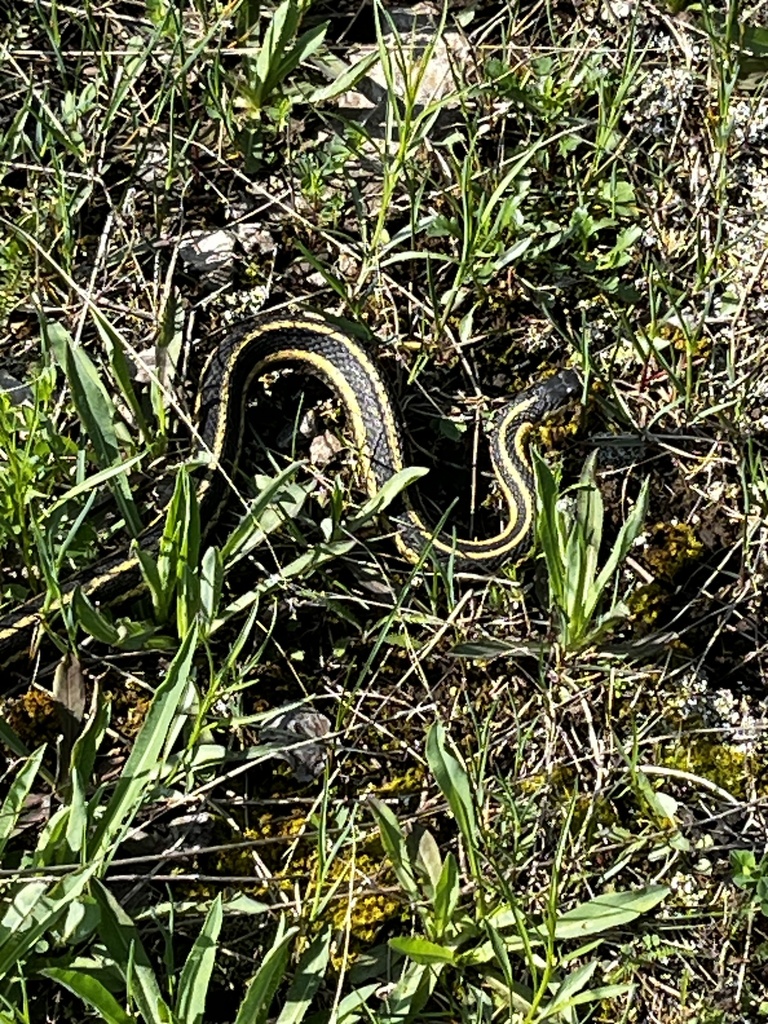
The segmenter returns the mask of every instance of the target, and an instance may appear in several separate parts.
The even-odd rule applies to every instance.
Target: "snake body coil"
[[[197,489],[204,528],[216,519],[226,497],[227,488],[215,486],[220,468],[232,474],[240,458],[248,390],[253,380],[279,364],[297,364],[329,385],[342,400],[360,462],[360,476],[369,495],[375,494],[393,474],[403,468],[401,434],[388,391],[375,364],[355,339],[328,321],[304,314],[261,317],[236,327],[213,352],[203,371],[196,409],[197,433],[208,458]],[[578,394],[580,384],[574,371],[564,371],[516,396],[498,415],[489,438],[493,467],[508,508],[506,526],[496,536],[483,540],[456,539],[444,534],[435,536],[408,501],[395,535],[399,550],[409,561],[416,562],[427,544],[440,556],[454,556],[460,563],[478,566],[491,565],[522,551],[531,534],[535,512],[535,486],[526,442],[534,423]],[[77,585],[93,602],[114,603],[142,589],[138,558],[121,552],[72,577],[63,585],[61,598],[46,608],[46,615],[68,602]],[[31,635],[41,622],[43,603],[38,597],[22,605],[0,620],[0,664],[8,661],[28,647]],[[141,538],[143,546],[151,546],[160,535],[157,528]]]

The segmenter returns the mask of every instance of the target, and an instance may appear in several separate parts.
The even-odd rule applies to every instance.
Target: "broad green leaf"
[[[550,608],[558,618],[561,641],[566,647],[577,647],[588,641],[594,641],[624,615],[624,606],[617,602],[595,622],[598,606],[641,527],[647,505],[648,481],[644,483],[638,501],[620,531],[605,565],[598,575],[599,550],[602,538],[604,510],[602,498],[596,484],[594,468],[596,454],[591,455],[585,462],[578,487],[575,513],[560,510],[558,489],[551,471],[535,451],[534,464],[537,478],[538,498],[537,535],[545,557],[550,595]]]
[[[278,69],[278,75],[279,81],[283,81],[297,67],[311,56],[321,45],[324,39],[329,24],[326,20],[303,33],[297,40],[295,44],[281,62]]]
[[[108,646],[117,646],[120,639],[120,634],[118,630],[107,616],[94,606],[88,597],[78,585],[74,590],[71,601],[71,608],[76,621],[89,635]]]
[[[565,539],[563,535],[561,520],[557,506],[559,498],[555,479],[548,465],[534,448],[533,459],[537,482],[538,501],[537,534],[547,565],[551,600],[560,607],[564,607],[565,583]]]
[[[575,969],[560,983],[547,1007],[547,1014],[564,1011],[571,1003],[572,998],[584,989],[591,979],[598,965],[597,961],[593,960]]]
[[[241,596],[227,606],[213,624],[210,630],[211,634],[217,630],[231,617],[242,612],[260,600],[262,596],[276,589],[289,579],[309,575],[316,569],[340,556],[345,555],[355,547],[357,541],[347,540],[317,545],[307,552],[299,556],[279,571],[269,576],[254,589]]]
[[[408,957],[416,963],[421,965],[436,964],[453,964],[456,959],[455,951],[449,947],[418,937],[396,937],[388,941],[389,947],[400,954]]]
[[[418,847],[416,857],[416,862],[421,876],[424,880],[426,894],[432,901],[442,870],[442,860],[437,842],[431,832],[424,830],[418,837]]]
[[[298,514],[311,488],[297,485],[290,487],[301,462],[293,462],[277,475],[264,481],[257,496],[250,504],[248,510],[228,538],[222,550],[222,558],[227,565],[233,564],[263,542],[267,535],[283,523]]]
[[[564,598],[561,610],[565,613],[571,638],[577,640],[581,637],[583,624],[587,585],[585,577],[586,564],[584,538],[579,528],[575,526],[571,530],[566,544],[564,574]]]
[[[74,945],[83,943],[93,936],[97,929],[101,919],[100,909],[96,900],[84,892],[78,899],[70,902],[62,919],[55,928],[55,940],[58,946],[70,947]]]
[[[505,978],[504,982],[498,978],[494,972],[489,972],[484,976],[484,981],[487,986],[495,995],[495,1004],[515,1010],[522,1020],[529,1019],[534,999],[534,993],[529,987],[513,980],[509,983]],[[546,963],[542,962],[542,968],[546,967]],[[512,1020],[516,1021],[516,1017],[512,1016]]]
[[[71,771],[79,773],[84,787],[88,784],[92,773],[99,747],[106,731],[110,725],[111,709],[110,701],[103,698],[100,686],[97,681],[93,688],[88,718],[85,727],[76,740],[72,750]]]
[[[62,805],[55,810],[45,822],[38,838],[33,857],[33,865],[38,868],[72,862],[72,855],[67,845],[67,829],[70,809],[68,805]]]
[[[196,774],[213,766],[223,766],[229,757],[229,749],[223,744],[199,742],[195,744],[193,751],[183,750],[169,754],[164,760],[158,771],[158,779],[165,780],[175,773],[181,764],[185,771],[190,773],[190,778]],[[245,753],[246,758],[252,747]]]
[[[604,509],[601,493],[596,481],[595,470],[597,451],[593,451],[586,460],[581,474],[577,494],[577,519],[584,542],[584,593],[592,586],[596,573],[599,553],[602,541]]]
[[[631,984],[615,984],[602,986],[581,992],[566,999],[555,998],[541,1010],[538,1019],[545,1020],[557,1016],[558,1020],[563,1020],[565,1014],[575,1006],[604,1002],[630,993],[634,990],[635,986]],[[572,1016],[568,1019],[576,1021],[576,1017]]]
[[[669,888],[665,886],[650,886],[643,889],[603,895],[576,907],[557,918],[553,928],[543,925],[527,927],[525,936],[521,936],[519,914],[513,907],[499,907],[490,916],[490,925],[503,936],[505,946],[511,952],[520,952],[533,944],[540,945],[547,941],[550,936],[559,941],[582,938],[589,935],[598,934],[629,923],[656,906],[669,894]],[[460,959],[465,963],[475,965],[487,962],[494,958],[494,947],[489,941],[463,954]],[[515,930],[511,935],[503,934],[506,930]]]
[[[630,767],[630,784],[640,802],[646,804],[660,826],[667,829],[677,824],[676,815],[678,804],[673,798],[655,790],[646,773],[639,768]]]
[[[129,360],[126,355],[125,344],[123,337],[102,314],[91,307],[90,311],[93,322],[103,341],[108,355],[113,377],[120,389],[122,395],[131,410],[131,414],[144,440],[148,444],[155,440],[147,424],[141,402],[137,396],[134,384],[134,373]]]
[[[144,582],[151,598],[156,618],[163,623],[168,619],[168,603],[169,597],[166,582],[161,578],[157,559],[147,551],[140,547],[134,541],[133,552],[139,565]]]
[[[0,942],[4,941],[15,932],[27,928],[39,915],[41,909],[52,901],[45,895],[50,883],[42,880],[34,879],[28,882],[11,886],[9,894],[4,894],[0,904],[0,911],[3,915],[0,919]]]
[[[159,432],[163,437],[167,433],[169,396],[169,387],[175,376],[176,369],[180,362],[183,343],[186,313],[175,288],[169,293],[161,323],[161,328],[155,340],[154,352],[156,368],[156,373],[149,367],[151,384],[150,400]],[[149,442],[157,439],[149,437]]]
[[[54,502],[46,507],[43,514],[45,519],[50,519],[54,513],[82,494],[87,494],[94,491],[103,484],[109,482],[118,476],[127,474],[129,470],[140,463],[143,457],[142,455],[138,455],[126,460],[90,475],[66,491]]]
[[[367,1024],[374,1019],[371,1010],[366,1006],[367,1002],[381,987],[378,981],[371,984],[359,986],[339,1001],[334,1019],[334,1024]]]
[[[218,612],[222,593],[224,571],[221,553],[217,547],[209,547],[204,554],[201,567],[200,586],[200,610],[203,624],[206,629],[212,625]]]
[[[670,891],[668,886],[654,885],[642,889],[605,894],[578,906],[559,916],[555,924],[555,936],[558,940],[577,939],[592,934],[600,933],[629,923],[637,919],[640,915],[653,909],[666,898]]]
[[[401,976],[391,991],[385,996],[383,1005],[378,1011],[375,1019],[377,1024],[402,1024],[415,1018],[425,1006],[433,992],[445,963],[419,964],[413,961],[407,960]]]
[[[500,968],[504,979],[505,993],[504,991],[505,1000],[508,1006],[527,1011],[530,1005],[531,995],[530,991],[521,992],[519,984],[515,980],[507,946],[504,939],[497,929],[491,924],[489,918],[482,920],[483,930],[487,933],[496,965]],[[524,1007],[520,1006],[521,1000],[525,1003]]]
[[[31,756],[31,752],[8,723],[0,718],[0,742],[18,757],[22,757],[26,758]]]
[[[627,618],[630,614],[630,610],[628,606],[625,602],[618,600],[612,604],[610,608],[604,613],[596,617],[593,629],[589,632],[593,636],[598,636],[612,627],[622,620]]]
[[[259,101],[263,102],[278,80],[277,73],[287,41],[294,35],[299,23],[295,0],[284,0],[273,13],[269,26],[265,33],[255,67],[255,74],[257,81],[256,93]]]
[[[136,1018],[126,1013],[114,997],[99,980],[82,970],[49,967],[41,969],[39,973],[55,981],[77,996],[91,1009],[97,1012],[106,1024],[136,1024]]]
[[[338,75],[333,82],[312,92],[307,99],[311,107],[334,98],[352,89],[368,72],[378,61],[378,54],[374,51],[362,57],[349,67],[342,65],[344,69]]]
[[[228,566],[233,564],[250,554],[254,550],[263,545],[266,538],[285,524],[298,517],[308,497],[314,489],[314,483],[305,484],[287,480],[278,489],[269,488],[273,492],[268,505],[257,499],[257,505],[251,507],[227,540],[223,553]]]
[[[159,611],[164,622],[168,616],[175,600],[177,630],[180,637],[186,636],[199,608],[199,581],[197,575],[201,538],[201,529],[199,507],[188,467],[182,467],[176,479],[173,495],[169,504],[160,541],[156,565],[159,578]]]
[[[86,805],[86,792],[87,780],[84,780],[79,771],[75,770],[70,776],[69,812],[66,823],[66,847],[72,854],[75,860],[82,860],[88,828],[90,823]]]
[[[70,334],[60,324],[48,324],[46,333],[48,342],[59,364],[65,371],[72,393],[73,400],[94,447],[103,469],[113,468],[119,459],[120,452],[114,427],[116,412],[113,401],[101,380],[95,364],[81,346],[75,344]]]
[[[669,887],[657,885],[639,889],[605,894],[575,907],[557,918],[554,927],[554,937],[560,940],[581,938],[590,934],[596,934],[630,922],[659,904],[669,893]],[[491,914],[492,925],[499,930],[518,926],[518,916],[512,907],[500,907]],[[549,934],[549,930],[543,926],[531,927],[529,934],[543,937]]]

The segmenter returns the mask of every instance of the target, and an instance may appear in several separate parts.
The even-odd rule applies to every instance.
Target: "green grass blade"
[[[205,1011],[206,999],[216,956],[218,938],[223,920],[222,898],[220,893],[212,903],[200,932],[186,960],[180,979],[175,1008],[175,1012],[180,1024],[203,1024]]]
[[[604,510],[602,498],[595,476],[595,466],[597,455],[596,451],[589,455],[582,469],[577,494],[577,509],[576,522],[584,541],[584,591],[591,589],[596,573],[600,548],[602,541]]]
[[[234,1024],[266,1024],[270,1006],[278,987],[284,976],[290,952],[291,944],[299,929],[295,927],[286,930],[284,918],[280,918],[278,931],[271,947],[264,958],[257,972],[251,980],[244,998],[239,1008]]]
[[[101,914],[99,934],[117,968],[123,976],[129,996],[134,1000],[144,1020],[144,1024],[168,1024],[172,1019],[170,1011],[162,995],[160,986],[137,930],[132,920],[108,889],[99,880],[94,880],[92,892],[98,903]]]
[[[430,728],[427,734],[425,751],[428,763],[433,774],[455,817],[463,837],[467,855],[473,867],[473,874],[476,879],[480,878],[479,864],[477,859],[479,839],[475,809],[469,777],[463,764],[448,750],[445,730],[440,723],[435,723]]]
[[[121,455],[114,426],[117,416],[113,401],[101,381],[96,366],[80,346],[76,346],[68,332],[57,324],[47,324],[46,329],[47,340],[57,360],[64,370],[71,390],[74,404],[96,454],[97,460],[103,470],[110,469],[121,461]],[[113,491],[117,503],[131,533],[135,536],[141,531],[141,520],[125,476],[120,474],[114,478]]]
[[[565,571],[566,566],[565,555],[566,538],[564,532],[562,517],[558,509],[559,494],[556,482],[551,470],[535,449],[533,459],[537,484],[538,501],[537,536],[545,558],[550,592],[550,601],[562,609],[565,605],[565,592],[566,588]]]
[[[309,491],[302,487],[295,489],[291,485],[301,462],[293,462],[274,477],[265,480],[258,494],[251,504],[247,512],[230,535],[222,549],[222,558],[227,565],[233,564],[263,542],[267,535],[288,519],[298,514]]]
[[[620,530],[609,557],[595,582],[595,592],[600,595],[607,586],[621,563],[629,551],[635,539],[641,531],[647,511],[649,495],[649,480],[645,479],[637,500],[632,510]]]
[[[178,713],[179,706],[189,686],[193,657],[197,643],[197,629],[193,625],[172,663],[165,679],[157,689],[144,723],[122,772],[121,777],[89,845],[89,860],[98,862],[112,854],[120,836],[140,807],[146,793],[153,784],[159,765],[161,754],[169,733]]]
[[[413,901],[417,902],[424,898],[413,868],[412,860],[409,854],[405,836],[395,815],[387,805],[375,797],[370,797],[369,806],[378,826],[382,844],[400,884],[408,897]]]
[[[276,1024],[299,1024],[304,1018],[324,978],[329,959],[332,934],[332,930],[329,926],[316,936],[300,960],[286,998],[286,1001],[277,1019]]]
[[[0,809],[0,856],[1,856],[18,820],[20,814],[23,809],[25,801],[38,774],[46,748],[43,744],[32,753],[18,771],[11,785]]]
[[[0,900],[0,979],[4,978],[15,966],[23,960],[47,931],[55,926],[67,910],[78,898],[94,871],[94,865],[89,866],[74,872],[55,884],[49,891],[49,882],[34,881],[17,888],[13,895]]]

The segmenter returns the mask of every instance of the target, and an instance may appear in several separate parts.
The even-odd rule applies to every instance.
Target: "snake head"
[[[575,399],[582,392],[582,383],[578,374],[573,369],[566,369],[536,384],[515,396],[504,409],[503,418],[511,418],[516,421],[525,421],[536,423],[548,415]]]

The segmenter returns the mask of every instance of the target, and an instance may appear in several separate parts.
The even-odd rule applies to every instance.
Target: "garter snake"
[[[217,486],[220,468],[232,474],[239,461],[247,409],[246,398],[251,382],[279,364],[297,364],[329,385],[341,400],[359,459],[359,474],[366,491],[372,496],[404,465],[400,429],[389,392],[376,365],[366,351],[351,335],[325,319],[306,314],[266,315],[243,323],[230,332],[212,353],[203,370],[196,405],[197,436],[206,455],[197,490],[202,524],[208,525],[217,518],[228,488]],[[530,431],[542,417],[569,401],[581,388],[576,373],[568,369],[518,394],[499,413],[489,438],[492,465],[507,507],[507,524],[496,536],[483,540],[457,539],[443,534],[435,536],[404,495],[404,512],[396,523],[395,539],[401,554],[412,563],[418,560],[427,544],[440,556],[452,556],[461,564],[481,567],[497,563],[521,551],[531,535],[535,512],[535,487],[527,446]],[[141,576],[136,555],[123,553],[112,556],[63,584],[61,604],[67,601],[77,585],[93,602],[113,603],[141,590]],[[42,600],[31,599],[0,620],[0,665],[24,651],[34,630],[40,625]],[[157,540],[159,530],[142,535],[142,546]]]

